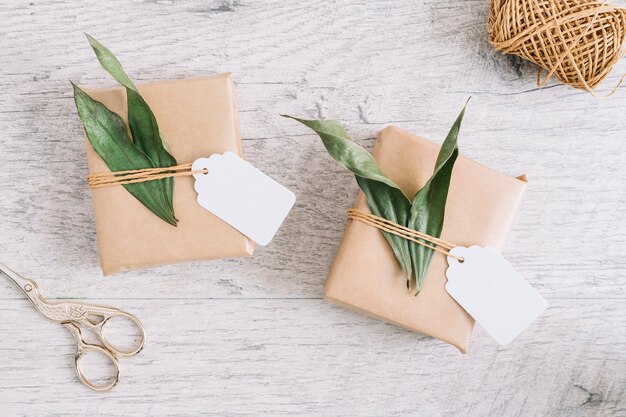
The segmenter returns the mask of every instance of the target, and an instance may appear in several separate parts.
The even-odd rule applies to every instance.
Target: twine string
[[[171,177],[186,176],[202,173],[207,173],[207,169],[192,170],[192,163],[188,163],[169,167],[165,167],[97,173],[88,176],[88,183],[91,188],[96,188],[137,183],[162,179]],[[368,225],[403,238],[463,262],[463,258],[450,253],[450,250],[456,246],[449,242],[398,224],[386,219],[358,209],[349,209],[347,218],[362,222]]]
[[[592,90],[609,74],[613,67],[624,55],[624,41],[626,33],[626,9],[595,0],[491,0],[488,28],[490,42],[496,49],[509,54],[517,55],[538,65],[537,86],[544,86],[552,76],[573,87],[585,90],[595,95]],[[607,96],[612,95],[622,83],[626,76],[625,74]],[[542,77],[542,69],[547,70],[547,75]]]
[[[91,188],[96,188],[137,183],[162,179],[171,177],[188,176],[201,173],[207,173],[207,169],[192,170],[192,163],[183,164],[169,167],[150,168],[134,170],[96,173],[88,176],[88,183]]]
[[[464,259],[449,252],[457,245],[438,238],[398,224],[384,218],[372,214],[359,209],[350,209],[348,212],[348,218],[352,220],[356,220],[373,227],[400,237],[436,251],[445,255],[456,259],[461,263]]]
[[[137,183],[156,180],[170,177],[187,176],[202,173],[207,173],[207,169],[192,170],[192,164],[188,163],[170,167],[150,168],[144,169],[97,173],[88,176],[88,183],[91,188],[96,188]],[[347,218],[362,222],[368,225],[403,238],[463,262],[463,258],[450,253],[450,250],[456,246],[452,243],[398,224],[386,219],[358,209],[349,209]]]

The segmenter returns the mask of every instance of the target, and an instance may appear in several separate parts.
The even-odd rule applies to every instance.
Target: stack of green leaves
[[[91,98],[88,94],[73,83],[75,103],[89,142],[111,171],[121,171],[174,166],[178,163],[168,151],[162,137],[154,114],[135,85],[124,71],[120,63],[110,50],[90,36],[86,35],[102,67],[116,80],[125,87],[127,95],[127,117],[132,139],[128,136],[128,128],[120,116],[110,110],[103,104]],[[174,182],[173,178],[162,179],[123,185],[136,199],[160,218],[173,226],[178,225],[173,206],[173,196]]]
[[[370,153],[351,139],[342,125],[336,120],[308,120],[286,115],[283,116],[298,121],[312,129],[318,134],[328,152],[336,161],[354,174],[358,184],[365,195],[372,214],[434,237],[440,237],[445,215],[445,208],[453,167],[458,155],[457,138],[465,110],[465,106],[454,123],[440,149],[432,176],[420,190],[410,200],[395,183],[383,173]],[[422,289],[428,268],[435,250],[383,231],[384,236],[390,245],[399,263],[406,275],[407,288],[411,289],[411,280],[414,273],[416,295]]]

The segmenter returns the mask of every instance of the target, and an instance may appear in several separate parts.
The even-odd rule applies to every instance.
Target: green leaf
[[[383,174],[376,162],[370,153],[351,139],[338,121],[332,120],[313,120],[301,119],[287,115],[282,115],[283,117],[290,118],[297,121],[314,130],[319,136],[328,152],[335,160],[361,178],[365,178],[384,183],[394,188],[399,188],[393,181]]]
[[[365,195],[371,212],[375,215],[394,222],[401,225],[406,225],[410,214],[411,204],[404,194],[398,189],[381,182],[355,176],[358,184]],[[397,235],[382,231],[384,236],[390,245],[396,257],[406,276],[407,288],[410,286],[410,281],[412,273],[412,269],[411,256],[409,246],[411,242]]]
[[[284,115],[284,116],[295,120],[313,129],[320,137],[331,156],[342,165],[354,173],[357,181],[365,195],[371,212],[375,215],[382,217],[400,224],[405,225],[410,212],[410,202],[395,183],[384,175],[369,152],[352,140],[339,122],[332,120],[306,120]],[[383,232],[384,236],[387,240],[407,277],[407,283],[411,280],[412,268],[408,241],[391,233]]]
[[[127,89],[128,117],[131,132],[135,145],[149,157],[157,167],[166,167],[178,165],[176,159],[165,149],[163,140],[160,135],[158,125],[155,116],[141,95],[133,90]],[[174,178],[170,177],[155,181],[153,182],[159,183],[165,196],[169,208],[174,218],[173,198]]]
[[[454,123],[442,145],[438,155],[433,175],[421,190],[417,192],[412,202],[407,227],[427,234],[434,237],[440,237],[444,222],[446,202],[453,168],[458,155],[457,140],[460,127],[465,111],[465,106]],[[409,247],[411,254],[412,265],[416,280],[416,294],[421,290],[433,255],[434,250],[410,241]]]
[[[460,127],[465,111],[465,106],[454,123],[439,152],[433,174],[423,188],[417,192],[412,201],[408,200],[396,184],[384,175],[371,155],[363,148],[353,142],[339,122],[331,120],[309,120],[283,115],[300,122],[314,130],[320,137],[331,156],[342,165],[355,174],[357,182],[367,198],[368,205],[372,213],[403,226],[408,227],[435,237],[440,237],[445,215],[445,209],[452,171],[458,155],[457,140]],[[383,233],[407,277],[407,288],[410,287],[411,273],[415,274],[417,293],[422,288],[434,251],[416,243],[383,231]]]
[[[103,68],[108,72],[121,84],[128,89],[130,89],[138,92],[137,88],[124,71],[121,64],[108,48],[107,48],[94,38],[85,33],[86,36],[100,63]]]
[[[86,34],[90,44],[103,68],[115,79],[126,88],[127,97],[128,120],[134,144],[152,160],[157,167],[167,167],[177,165],[177,160],[166,150],[164,141],[161,137],[156,119],[151,109],[130,78],[125,72],[121,64],[111,51],[90,35]],[[173,197],[174,178],[168,178],[154,181],[161,187],[161,192],[165,197],[168,208],[174,218]]]
[[[75,103],[89,141],[94,149],[112,171],[135,170],[155,167],[153,161],[143,152],[136,147],[128,136],[125,123],[117,114],[111,111],[101,103],[93,99],[81,89],[72,83],[74,94]],[[176,226],[176,221],[167,206],[167,201],[162,197],[161,186],[152,180],[140,183],[123,185],[126,189],[146,207],[162,219],[172,225]]]

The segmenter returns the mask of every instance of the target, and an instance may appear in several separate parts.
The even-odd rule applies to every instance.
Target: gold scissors
[[[66,302],[49,302],[41,294],[35,281],[23,277],[0,263],[0,272],[12,280],[39,311],[49,319],[65,326],[74,337],[77,343],[77,351],[75,357],[75,367],[78,378],[87,387],[96,391],[106,391],[111,389],[118,383],[120,375],[120,367],[117,357],[124,357],[136,355],[143,349],[146,339],[145,329],[140,321],[135,316],[114,308],[80,303]],[[139,330],[140,338],[138,346],[125,350],[115,346],[104,336],[103,329],[106,323],[114,317],[120,317],[129,320]],[[89,380],[85,375],[81,367],[81,359],[90,352],[101,353],[111,361],[115,369],[113,378],[102,384],[97,384]],[[81,329],[87,329],[96,336],[101,344],[85,342]]]

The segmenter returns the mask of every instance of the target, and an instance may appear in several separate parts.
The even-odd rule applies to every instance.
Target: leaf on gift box
[[[90,35],[86,33],[85,34],[102,67],[108,72],[122,85],[129,89],[137,90],[132,81],[127,75],[118,59],[113,55],[111,51]]]
[[[166,149],[160,135],[158,125],[154,115],[141,95],[133,90],[127,90],[128,121],[134,143],[141,150],[154,162],[156,167],[167,167],[177,165],[177,161]],[[173,217],[175,217],[173,205],[173,200],[174,178],[170,177],[154,181],[160,183],[170,210]]]
[[[445,209],[450,183],[453,168],[458,155],[457,139],[460,127],[465,111],[464,107],[451,128],[439,151],[433,175],[423,187],[416,194],[411,204],[410,215],[408,219],[407,227],[435,237],[440,237],[443,226],[445,214]],[[411,242],[409,246],[413,271],[415,272],[416,294],[421,290],[433,255],[435,250],[424,246]]]
[[[325,147],[331,156],[343,166],[351,171],[357,176],[377,181],[388,185],[394,188],[400,189],[393,181],[383,174],[376,162],[370,153],[362,147],[354,142],[348,135],[343,127],[338,121],[332,120],[312,120],[302,119],[287,115],[281,115],[284,117],[293,119],[314,130],[320,137]]]
[[[153,161],[133,144],[127,133],[127,128],[122,118],[107,108],[101,103],[93,99],[81,89],[72,83],[74,91],[74,100],[88,139],[94,149],[112,171],[120,171],[142,169],[155,167]],[[169,209],[159,184],[154,181],[148,181],[139,183],[123,185],[134,197],[155,214],[166,222],[175,226],[176,221]]]
[[[285,117],[293,119],[311,128],[320,136],[326,149],[335,160],[354,173],[360,187],[366,196],[369,208],[372,213],[400,224],[405,225],[410,212],[410,202],[395,183],[383,173],[370,153],[351,139],[343,127],[338,121],[330,120],[309,120],[283,115]],[[383,232],[396,257],[407,277],[407,283],[411,280],[412,269],[408,241],[394,234]]]
[[[406,225],[410,214],[411,204],[404,194],[397,188],[391,187],[384,183],[360,177],[355,175],[358,185],[364,193],[367,199],[369,210],[376,216],[382,217],[401,225]],[[412,242],[394,234],[381,230],[384,236],[390,245],[400,265],[405,273],[407,287],[409,289],[412,272],[412,268],[411,255],[409,246]]]
[[[421,190],[417,192],[412,201],[409,201],[396,184],[384,175],[369,152],[351,140],[343,127],[339,122],[331,120],[307,120],[285,115],[282,116],[296,120],[313,129],[321,138],[327,150],[334,159],[355,174],[357,182],[367,198],[368,206],[373,214],[384,218],[400,225],[437,237],[441,235],[445,214],[445,209],[452,171],[458,155],[457,140],[459,130],[465,111],[464,107],[452,127],[440,149],[432,176]],[[434,251],[430,248],[383,231],[385,237],[389,243],[397,259],[407,276],[407,288],[410,287],[411,273],[415,274],[417,294],[422,288]]]
[[[166,149],[165,142],[161,137],[156,119],[151,109],[130,78],[125,72],[121,64],[111,51],[90,35],[85,34],[101,65],[111,76],[126,88],[127,96],[128,121],[134,144],[151,159],[156,167],[167,167],[176,165],[177,161]],[[174,179],[170,177],[154,181],[158,184],[167,202],[167,206],[174,218],[173,197]]]

